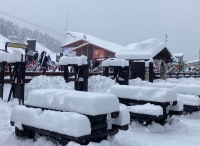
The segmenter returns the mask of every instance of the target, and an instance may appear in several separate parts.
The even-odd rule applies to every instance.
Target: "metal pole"
[[[199,70],[200,68],[200,48],[199,50]]]

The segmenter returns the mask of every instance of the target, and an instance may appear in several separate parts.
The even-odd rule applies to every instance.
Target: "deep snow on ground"
[[[130,125],[128,131],[121,131],[115,136],[110,139],[102,141],[101,143],[89,143],[88,146],[156,146],[154,145],[163,146],[198,146],[200,142],[199,133],[200,135],[200,112],[198,112],[188,115],[176,116],[171,123],[171,125],[167,124],[163,126],[155,123],[146,127],[134,122]],[[0,146],[54,146],[58,145],[51,140],[46,137],[39,137],[35,142],[30,139],[24,139],[16,137],[14,133],[14,128],[10,124],[10,116],[12,108],[10,105],[12,104],[5,101],[7,98],[9,91],[10,85],[6,84],[4,87],[4,101],[0,100]],[[73,89],[73,82],[67,83],[60,77],[56,77],[52,78],[50,77],[40,76],[32,81],[32,83],[26,85],[26,94],[32,90],[37,89],[56,88],[69,89]],[[89,92],[100,92],[104,93],[114,85],[116,85],[114,81],[108,78],[100,76],[94,76],[89,78]],[[189,79],[182,79],[178,80],[174,79],[170,79],[163,82],[171,82],[175,81],[184,82],[200,83],[200,79],[187,78]],[[130,80],[130,84],[134,85],[139,84],[145,84],[148,82],[143,82],[142,83],[140,79]],[[79,146],[79,144],[73,142],[69,142],[68,146]],[[155,82],[161,82],[160,80]]]

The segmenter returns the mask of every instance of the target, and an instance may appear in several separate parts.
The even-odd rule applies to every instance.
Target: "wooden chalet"
[[[173,62],[173,57],[169,50],[167,48],[166,44],[159,41],[160,40],[154,39],[149,39],[151,40],[147,40],[140,43],[135,44],[137,43],[130,44],[122,51],[117,52],[115,56],[117,57],[115,58],[130,60],[143,60],[147,61],[151,59],[156,60],[164,61],[168,63],[171,62]]]
[[[95,58],[99,59],[103,59],[107,58],[105,57],[112,58],[114,57],[116,52],[114,52],[106,48],[99,46],[88,41],[83,39],[81,39],[76,41],[75,41],[65,45],[61,46],[61,48],[72,48],[72,51],[76,52],[76,56],[80,56],[83,55],[87,56],[90,60],[94,60]]]

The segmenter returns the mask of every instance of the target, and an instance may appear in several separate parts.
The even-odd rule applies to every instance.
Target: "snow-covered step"
[[[200,99],[198,95],[193,95],[181,94],[177,94],[178,99],[182,101],[184,106],[184,110],[185,112],[189,112],[198,111],[200,106]]]
[[[44,111],[40,109],[32,108],[28,108],[24,106],[20,106],[18,105],[13,108],[10,119],[12,124],[20,130],[26,132],[27,129],[31,130],[35,131],[33,132],[39,131],[40,134],[43,134],[55,137],[56,138],[63,138],[74,141],[84,144],[88,142],[89,142],[90,138],[91,131],[91,127],[89,119],[85,116],[77,113],[69,112],[64,112],[45,110]]]
[[[164,104],[166,106],[174,104],[178,103],[177,102],[177,96],[176,92],[170,89],[159,88],[151,87],[132,86],[121,85],[116,85],[111,87],[110,93],[116,95],[120,100],[120,102],[126,102],[126,104],[133,103],[144,104],[150,102],[157,105]]]
[[[99,115],[110,114],[115,112],[119,112],[119,102],[118,97],[112,94],[94,93],[90,92],[86,92],[71,90],[51,89],[44,89],[42,90],[34,90],[30,92],[25,103],[25,105],[33,107],[38,107],[46,109],[50,109],[54,110],[63,111],[75,112],[87,115],[94,116]]]
[[[157,117],[161,115],[163,115],[163,108],[161,106],[155,105],[148,103],[143,105],[128,106],[129,111],[133,113],[135,113],[147,115],[157,116]]]

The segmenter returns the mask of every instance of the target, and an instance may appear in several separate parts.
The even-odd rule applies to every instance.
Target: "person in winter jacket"
[[[97,67],[98,67],[100,63],[99,62],[96,57],[93,62],[93,66],[92,70]]]
[[[161,64],[160,71],[160,75],[161,79],[166,80],[167,72],[167,66],[163,61]]]
[[[88,69],[90,70],[91,63],[89,59],[87,59]]]
[[[37,58],[38,60],[39,53],[38,55],[38,51],[35,51],[34,58],[33,56],[34,62],[35,65]]]

